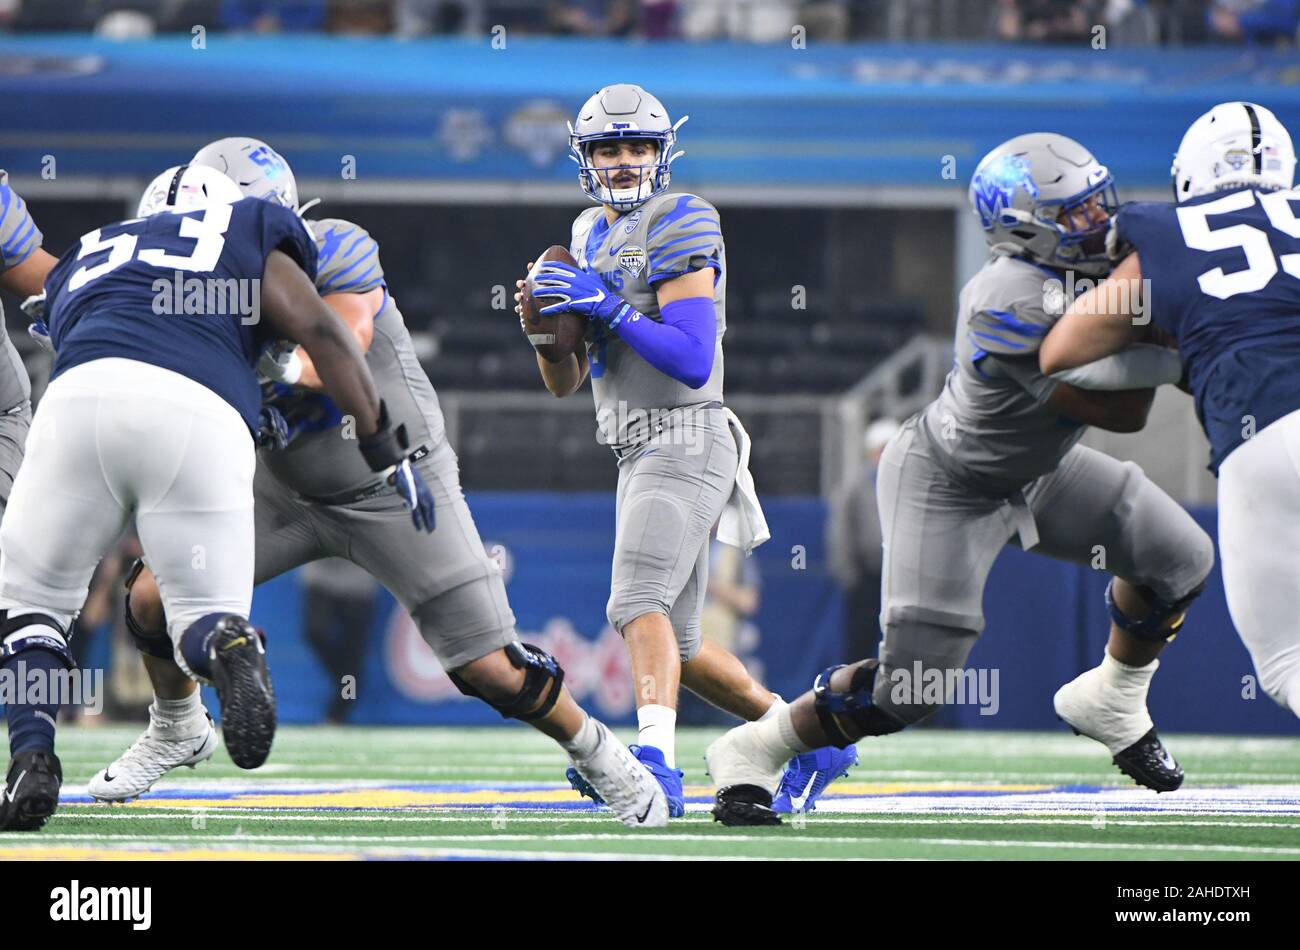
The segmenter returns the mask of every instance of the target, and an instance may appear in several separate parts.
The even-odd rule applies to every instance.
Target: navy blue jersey
[[[1137,203],[1124,206],[1117,216],[1118,237],[1138,250],[1143,277],[1150,282],[1144,299],[1153,323],[1173,335],[1186,370],[1200,420],[1212,445],[1210,469],[1216,472],[1225,457],[1247,438],[1300,406],[1300,192],[1260,192],[1241,188],[1215,193],[1175,205],[1167,203]]]
[[[182,374],[209,388],[235,408],[254,431],[262,399],[254,368],[264,344],[272,336],[260,316],[260,284],[268,254],[277,249],[287,252],[314,281],[317,267],[317,245],[304,224],[292,211],[259,199],[247,198],[230,205],[217,204],[181,213],[166,212],[109,225],[88,233],[62,257],[46,279],[48,325],[56,354],[51,380],[73,366],[103,358],[117,357],[142,361]]]

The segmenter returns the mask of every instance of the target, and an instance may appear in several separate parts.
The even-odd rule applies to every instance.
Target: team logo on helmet
[[[623,247],[619,252],[617,258],[619,266],[630,273],[634,278],[638,277],[645,265],[645,254],[644,249],[638,246]]]
[[[1224,162],[1235,171],[1240,171],[1244,168],[1252,163],[1252,156],[1249,150],[1242,148],[1234,148],[1228,150],[1224,156]]]
[[[1020,155],[1004,155],[996,159],[987,167],[977,172],[972,181],[970,188],[971,198],[985,230],[991,230],[1014,201],[1017,190],[1022,188],[1032,198],[1038,198],[1039,190],[1031,175],[1028,161]],[[1015,221],[1003,222],[1012,225]]]

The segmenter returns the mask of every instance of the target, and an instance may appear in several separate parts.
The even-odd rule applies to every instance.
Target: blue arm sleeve
[[[672,302],[661,308],[662,324],[638,314],[622,320],[617,327],[618,335],[651,365],[667,375],[697,389],[705,385],[711,374],[715,354],[717,327],[713,300],[703,297],[695,297]]]

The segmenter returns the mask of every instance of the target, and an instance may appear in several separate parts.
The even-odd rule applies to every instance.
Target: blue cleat
[[[682,779],[683,770],[668,768],[663,753],[658,748],[635,745],[630,745],[628,750],[654,777],[663,789],[668,802],[669,817],[682,817],[685,813]],[[595,789],[571,766],[565,773],[571,786],[583,796],[589,798],[597,804],[605,804],[604,800]]]
[[[786,766],[773,801],[772,810],[778,813],[796,813],[813,811],[817,800],[834,779],[847,776],[850,768],[858,764],[858,754],[855,744],[842,749],[828,746],[795,756]]]

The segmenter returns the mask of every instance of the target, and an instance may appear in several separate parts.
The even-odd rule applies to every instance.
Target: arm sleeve
[[[715,268],[715,285],[722,272],[723,241],[718,213],[710,203],[697,196],[687,194],[674,196],[675,200],[664,202],[656,211],[656,216],[649,224],[647,234],[647,282],[651,285],[708,267]]]
[[[0,273],[23,262],[42,246],[43,236],[30,214],[24,201],[8,184],[7,173],[0,169]]]
[[[619,323],[617,333],[634,350],[656,369],[696,389],[705,385],[710,377],[715,357],[717,325],[713,300],[697,296],[673,302],[661,308],[662,324],[634,312]]]
[[[335,293],[363,293],[384,285],[384,275],[379,259],[377,242],[360,226],[344,220],[325,219],[309,223],[319,251],[319,264],[316,282],[322,296]]]

